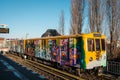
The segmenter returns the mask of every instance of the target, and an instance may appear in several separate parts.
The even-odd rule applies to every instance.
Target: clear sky
[[[0,24],[7,24],[10,29],[10,33],[8,34],[0,34],[0,37],[11,38],[25,38],[27,33],[28,35],[29,33],[28,38],[42,37],[40,36],[48,29],[58,29],[59,23],[59,19],[61,10],[65,11],[64,12],[65,20],[65,34],[68,34],[69,32],[70,23],[71,9],[71,0],[0,0]]]

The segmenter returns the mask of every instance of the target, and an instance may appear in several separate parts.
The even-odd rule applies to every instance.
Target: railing
[[[107,61],[107,72],[117,75],[120,75],[120,62],[111,61]]]

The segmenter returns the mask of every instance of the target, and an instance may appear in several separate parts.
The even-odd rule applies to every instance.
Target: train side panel
[[[42,39],[44,40],[40,39],[38,40],[34,40],[35,48],[35,57],[47,60],[51,60],[51,56],[50,45],[48,41],[48,39]]]
[[[32,39],[25,41],[25,47],[26,53],[28,56],[40,58],[46,60],[53,61],[51,62],[56,62],[63,66],[65,65],[75,67],[82,69],[93,69],[97,67],[105,67],[106,65],[106,58],[105,41],[105,36],[103,36],[99,33],[93,33],[89,34],[85,34],[74,36],[63,36],[50,38]]]

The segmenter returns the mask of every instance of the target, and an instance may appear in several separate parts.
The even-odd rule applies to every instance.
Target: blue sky
[[[0,0],[0,24],[7,24],[10,29],[10,33],[8,34],[0,34],[0,37],[11,38],[25,38],[27,33],[28,35],[29,33],[28,38],[32,38],[39,37],[48,29],[58,29],[59,23],[59,18],[61,10],[65,11],[64,12],[65,20],[65,33],[68,34],[69,32],[70,23],[71,9],[70,10],[71,6],[71,0]]]

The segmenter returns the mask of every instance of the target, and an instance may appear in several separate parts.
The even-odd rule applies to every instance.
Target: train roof
[[[105,35],[101,35],[103,34],[96,32],[92,32],[94,33],[90,33],[84,34],[83,33],[81,34],[69,35],[54,36],[51,36],[38,38],[31,38],[26,40],[35,40],[39,39],[37,40],[42,39],[40,40],[45,39],[54,39],[58,38],[56,39],[61,38],[59,39],[64,38],[69,38],[82,37],[101,37],[105,38]]]

